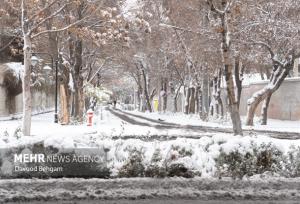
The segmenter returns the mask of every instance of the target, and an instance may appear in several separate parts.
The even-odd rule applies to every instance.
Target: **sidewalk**
[[[9,137],[7,139],[12,140],[8,143],[12,144],[25,143],[32,143],[42,141],[46,139],[53,138],[54,141],[62,146],[67,147],[73,147],[73,141],[68,141],[69,139],[79,137],[97,132],[97,127],[89,127],[85,124],[81,125],[66,125],[66,126],[54,123],[54,112],[48,112],[50,113],[41,114],[33,116],[32,117],[31,136],[26,137],[22,137],[22,140],[19,140],[13,136],[16,130],[21,127],[22,123],[21,119],[4,121],[0,121],[0,136],[4,135],[8,133]]]

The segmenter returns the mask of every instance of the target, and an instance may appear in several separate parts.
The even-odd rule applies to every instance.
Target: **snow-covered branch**
[[[69,25],[59,29],[47,30],[42,31],[33,35],[32,34],[32,38],[35,38],[43,34],[57,32],[61,32],[69,29],[81,23],[85,20],[86,20],[87,17],[86,17],[82,19],[70,24]]]
[[[177,30],[179,30],[192,33],[199,35],[203,35],[201,33],[196,31],[180,27],[168,24],[162,23],[160,23],[159,26],[164,27],[171,28]]]
[[[259,41],[253,41],[252,45],[253,44],[258,45],[265,47],[267,49],[271,56],[271,58],[273,62],[278,64],[282,66],[284,66],[284,63],[279,60],[276,56],[276,55],[273,51],[270,45],[265,42]]]
[[[104,61],[94,74],[89,80],[88,83],[90,83],[96,76],[101,70],[104,66],[106,63],[110,58],[106,58]]]
[[[227,3],[226,8],[225,6],[224,13],[225,13],[229,12],[232,6],[235,2],[235,0],[229,0]]]

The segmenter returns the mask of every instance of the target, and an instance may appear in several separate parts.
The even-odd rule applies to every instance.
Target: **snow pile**
[[[17,78],[21,78],[23,74],[24,70],[24,65],[23,65],[20,63],[15,62],[12,62],[4,64],[13,72],[15,77]]]

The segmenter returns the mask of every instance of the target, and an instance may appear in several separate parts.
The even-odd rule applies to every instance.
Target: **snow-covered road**
[[[149,119],[156,120],[159,118],[164,121],[169,123],[176,124],[196,126],[214,127],[231,129],[231,121],[229,116],[224,116],[224,118],[220,118],[216,119],[211,118],[210,121],[204,121],[200,120],[198,114],[191,114],[187,115],[183,113],[179,113],[167,112],[164,113],[160,112],[155,112],[149,113],[151,112],[129,111],[123,111],[131,115],[140,116]],[[300,121],[277,120],[273,119],[268,119],[268,125],[260,125],[260,118],[256,117],[255,118],[253,127],[244,125],[246,120],[245,116],[241,116],[243,124],[243,128],[246,130],[265,130],[269,131],[288,132],[294,133],[295,132],[300,133]]]
[[[187,131],[193,132],[204,133],[228,133],[232,134],[232,129],[230,126],[213,124],[211,123],[203,122],[198,119],[196,124],[192,118],[182,117],[181,116],[181,120],[177,121],[168,114],[146,113],[127,111],[108,109],[111,113],[123,120],[131,124],[152,127],[159,129],[183,129]],[[278,123],[274,128],[273,126],[269,127],[262,128],[258,127],[243,127],[244,134],[249,135],[264,135],[280,139],[300,139],[300,124],[297,124],[297,121],[291,121],[288,123],[290,127],[288,131],[285,129],[280,129]],[[284,126],[287,122],[283,123],[283,127]],[[187,123],[188,120],[191,123]],[[176,113],[174,116],[176,117]]]
[[[89,127],[85,124],[81,125],[62,125],[54,123],[54,112],[32,116],[32,135],[31,139],[41,140],[52,137],[77,138],[88,135],[98,135],[116,139],[121,137],[124,138],[142,138],[143,135],[156,139],[160,139],[159,136],[168,138],[181,137],[196,138],[202,136],[211,136],[215,133],[226,133],[231,134],[231,128],[224,125],[219,125],[202,122],[198,119],[184,115],[175,115],[155,113],[126,112],[118,110],[105,110],[103,107],[101,115],[95,115],[93,127]],[[245,135],[266,135],[281,139],[300,139],[300,132],[296,122],[289,125],[291,126],[290,131],[284,132],[277,129],[269,128],[265,130],[258,129],[250,130],[249,128],[245,128]],[[17,128],[21,127],[21,120],[0,121],[0,135],[13,135]]]

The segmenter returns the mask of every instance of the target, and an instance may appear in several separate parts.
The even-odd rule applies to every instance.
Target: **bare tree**
[[[234,72],[232,64],[231,35],[230,37],[231,29],[230,31],[231,24],[231,20],[232,16],[229,15],[230,11],[232,8],[235,1],[222,0],[220,4],[216,4],[213,0],[208,0],[207,3],[211,12],[216,15],[219,20],[219,29],[221,40],[221,47],[223,63],[223,67],[225,78],[228,103],[228,106],[232,121],[234,134],[238,134],[242,135],[242,128],[237,98],[236,97],[233,76]],[[220,7],[218,9],[217,5]]]
[[[289,74],[293,67],[295,59],[299,58],[300,54],[299,49],[299,34],[298,36],[299,23],[296,14],[300,10],[299,6],[296,2],[291,0],[292,1],[280,1],[275,4],[271,1],[265,1],[251,6],[252,10],[251,10],[253,18],[251,20],[246,28],[244,33],[252,46],[257,50],[265,49],[266,55],[270,58],[269,63],[273,68],[269,79],[269,83],[261,90],[253,94],[253,96],[247,101],[248,107],[246,125],[253,125],[253,119],[257,108],[260,103],[263,102],[261,113],[262,115],[262,124],[267,124],[267,113],[272,94],[277,91],[282,84],[284,80]]]

